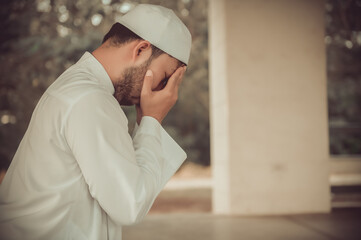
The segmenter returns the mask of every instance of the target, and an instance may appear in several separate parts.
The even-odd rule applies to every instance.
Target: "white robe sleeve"
[[[142,219],[150,208],[156,196],[186,158],[186,154],[168,135],[157,121],[149,116],[143,118],[135,134],[133,141],[128,133],[127,120],[123,112],[113,96],[99,92],[95,92],[82,97],[72,108],[66,121],[64,132],[68,144],[87,184],[91,195],[99,204],[114,224],[119,225],[132,224]]]
[[[162,127],[157,120],[153,118],[148,116],[144,116],[141,121],[140,126],[136,125],[133,132],[133,140],[136,151],[138,153],[137,148],[138,142],[142,142],[142,135],[146,134],[153,129],[160,129],[161,144],[160,144],[162,155],[165,160],[162,167],[164,171],[162,177],[164,178],[161,180],[162,184],[161,190],[167,182],[184,161],[186,159],[187,155]]]

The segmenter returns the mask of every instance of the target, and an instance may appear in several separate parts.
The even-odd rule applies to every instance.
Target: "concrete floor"
[[[361,209],[351,209],[335,210],[330,214],[299,215],[289,216],[265,217],[241,217],[215,216],[209,213],[184,213],[162,214],[150,214],[140,223],[136,225],[124,227],[123,236],[123,240],[138,240],[142,239],[153,240],[299,240],[361,240]]]

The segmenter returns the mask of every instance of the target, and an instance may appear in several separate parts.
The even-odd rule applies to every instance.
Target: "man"
[[[191,39],[189,31],[171,10],[159,6],[140,4],[122,18],[119,23],[115,24],[104,38],[103,44],[91,54],[86,52],[78,62],[63,73],[45,92],[35,109],[29,125],[0,188],[0,239],[121,239],[121,226],[137,222],[145,216],[157,195],[186,158],[186,154],[161,127],[162,120],[175,103],[178,91],[190,53]],[[137,105],[137,124],[132,138],[128,135],[127,120],[119,105]]]

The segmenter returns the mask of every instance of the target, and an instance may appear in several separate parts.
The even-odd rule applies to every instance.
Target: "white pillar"
[[[213,209],[215,213],[251,215],[264,214],[279,214],[325,212],[330,211],[328,138],[326,80],[324,33],[324,0],[210,0],[210,59],[211,137],[212,161],[214,187],[213,192]]]

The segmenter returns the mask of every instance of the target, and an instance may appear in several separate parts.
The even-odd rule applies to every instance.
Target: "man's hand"
[[[182,80],[186,67],[179,67],[173,74],[169,79],[167,84],[162,90],[158,91],[153,91],[152,88],[153,78],[153,74],[151,70],[148,70],[145,76],[141,93],[140,102],[140,106],[138,105],[136,106],[137,114],[137,123],[140,124],[140,120],[142,116],[150,116],[158,120],[160,124],[164,118],[177,101],[178,97],[178,92],[179,86]]]

